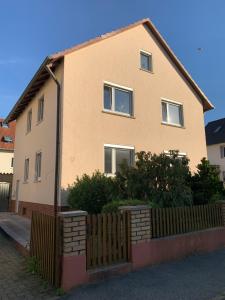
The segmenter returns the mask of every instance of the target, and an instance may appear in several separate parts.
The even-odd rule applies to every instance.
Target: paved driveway
[[[181,261],[174,262],[146,268],[132,273],[95,284],[87,285],[77,289],[73,290],[70,294],[65,296],[64,299],[95,300],[123,300],[133,300],[138,299],[143,300],[147,299],[156,300],[193,300],[212,299],[218,295],[221,295],[225,290],[225,250],[220,250],[213,253],[207,254],[190,256]]]
[[[13,299],[17,300],[24,299],[30,300],[34,299],[43,300],[55,299],[55,292],[50,288],[46,288],[42,280],[38,276],[32,275],[26,271],[26,265],[25,258],[19,254],[10,240],[0,231],[0,300],[9,300]]]

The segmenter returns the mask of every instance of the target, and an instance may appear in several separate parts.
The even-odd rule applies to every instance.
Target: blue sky
[[[198,84],[216,107],[213,111],[206,113],[206,122],[220,118],[225,117],[225,61],[224,57],[225,49],[225,0],[219,0],[137,0],[32,0],[8,1],[0,0],[0,116],[6,117],[8,113],[28,83],[42,61],[47,55],[107,32],[129,24],[143,18],[150,18]]]

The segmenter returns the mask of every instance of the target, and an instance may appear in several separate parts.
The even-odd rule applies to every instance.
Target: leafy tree
[[[220,180],[219,175],[219,169],[215,166],[211,165],[209,161],[205,158],[203,158],[200,163],[197,167],[197,173],[194,174],[191,179],[191,187],[192,187],[194,203],[195,205],[202,204],[212,203],[223,198],[224,192],[223,184]]]
[[[130,198],[144,200],[148,200],[152,206],[165,207],[173,207],[187,205],[192,205],[192,194],[189,182],[190,178],[189,161],[186,157],[179,157],[178,151],[170,151],[169,155],[162,153],[158,155],[142,151],[136,154],[137,158],[135,167],[130,167],[125,164],[121,165],[121,169],[116,176],[116,182],[119,188],[121,198],[128,199]]]

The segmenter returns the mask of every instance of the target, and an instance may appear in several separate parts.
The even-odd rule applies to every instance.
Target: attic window
[[[0,122],[0,126],[4,128],[9,128],[8,124],[4,123],[5,122]]]
[[[10,136],[4,136],[3,139],[4,142],[8,143],[12,143],[13,142],[13,138]]]
[[[220,130],[222,126],[218,126],[214,131],[214,133],[218,133]]]

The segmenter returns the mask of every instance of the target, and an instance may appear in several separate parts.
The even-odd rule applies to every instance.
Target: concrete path
[[[40,277],[33,275],[26,270],[27,266],[25,258],[18,253],[14,246],[12,241],[0,230],[0,300],[9,300],[13,299],[18,300],[44,300],[57,299],[55,291],[51,288],[46,285]]]
[[[188,257],[182,261],[172,262],[142,269],[132,273],[94,284],[87,285],[73,290],[62,299],[93,300],[140,300],[146,299],[153,300],[201,300],[206,299],[210,300],[215,298],[220,300],[225,298],[220,297],[225,290],[225,249],[207,254],[195,255]]]
[[[21,245],[26,248],[29,249],[30,238],[31,220],[13,213],[0,213],[0,228],[5,232],[14,240]]]

